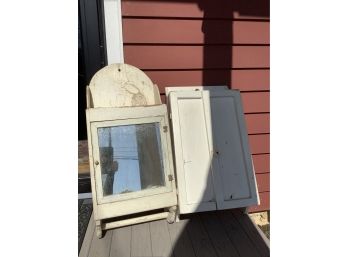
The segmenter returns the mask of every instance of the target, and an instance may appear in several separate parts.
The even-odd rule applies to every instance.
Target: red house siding
[[[270,148],[269,144],[270,122],[270,87],[269,70],[270,66],[269,53],[269,1],[259,0],[242,1],[238,0],[195,0],[187,1],[177,0],[145,1],[123,0],[122,5],[124,51],[125,62],[133,65],[143,70],[158,86],[161,94],[162,102],[165,102],[164,91],[165,87],[170,86],[217,85],[227,85],[231,88],[240,90],[242,98],[250,144],[257,180],[261,204],[250,208],[250,212],[269,210],[269,194],[270,190],[269,181],[270,170],[269,166]]]

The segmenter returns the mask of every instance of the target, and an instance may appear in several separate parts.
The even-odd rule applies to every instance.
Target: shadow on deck
[[[251,220],[248,215],[239,210],[230,210],[226,211],[217,211],[186,215],[181,218],[180,222],[172,224],[168,224],[166,220],[160,220],[124,227],[107,231],[102,239],[98,239],[95,234],[95,224],[92,213],[80,252],[79,257],[129,257],[133,256],[142,257],[205,257],[218,257],[222,256],[239,257],[265,257],[270,255],[269,244],[268,240]]]

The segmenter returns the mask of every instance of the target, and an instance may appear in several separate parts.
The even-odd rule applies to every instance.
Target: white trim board
[[[106,44],[107,60],[107,64],[118,63],[124,63],[123,46],[122,23],[121,0],[104,0],[104,14],[105,30]]]
[[[254,205],[259,203],[256,181],[251,158],[241,101],[239,92],[230,90],[191,90],[175,91],[169,92],[169,101],[172,119],[172,124],[174,143],[176,168],[178,184],[180,213],[198,212],[216,209],[226,209],[244,207]]]

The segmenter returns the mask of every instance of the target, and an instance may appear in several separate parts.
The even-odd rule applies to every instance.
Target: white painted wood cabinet
[[[94,213],[94,217],[97,223],[98,237],[102,236],[101,230],[150,220],[168,217],[168,221],[174,222],[177,199],[169,129],[169,123],[167,115],[167,107],[163,105],[145,107],[99,108],[86,109],[89,141],[89,155],[91,171],[91,179]],[[100,223],[103,220],[162,208],[169,209],[169,211],[148,215],[130,219],[123,219],[110,223]]]
[[[240,95],[239,91],[228,90],[222,87],[217,90],[204,90],[198,87],[182,89],[178,88],[166,90],[170,107],[174,144],[175,160],[178,184],[180,213],[187,213],[221,209],[244,207],[259,203],[255,176],[252,164]]]

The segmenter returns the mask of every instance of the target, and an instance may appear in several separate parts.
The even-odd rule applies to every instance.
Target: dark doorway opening
[[[87,133],[85,113],[86,103],[86,87],[95,73],[100,69],[105,66],[107,62],[106,57],[105,34],[104,16],[103,1],[99,0],[79,0],[78,3],[78,140],[87,140]]]

